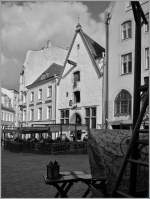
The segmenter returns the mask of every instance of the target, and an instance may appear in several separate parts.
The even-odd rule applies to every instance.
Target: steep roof
[[[90,52],[95,59],[99,57],[102,57],[102,53],[106,50],[101,46],[97,43],[97,42],[90,38],[87,34],[82,31],[82,33],[84,37],[85,41],[87,44],[89,48]]]
[[[101,57],[103,56],[103,52],[105,52],[105,49],[95,41],[91,38],[85,33],[84,32],[82,29],[80,24],[79,23],[76,27],[76,30],[71,44],[67,55],[65,61],[64,65],[64,69],[62,70],[64,70],[69,57],[75,40],[77,35],[77,34],[81,34],[80,35],[85,46],[91,59],[91,60],[98,75],[98,77],[101,77],[101,73],[96,62],[96,59]],[[60,79],[58,83],[59,83],[61,79]],[[62,73],[63,75],[63,72]]]
[[[55,63],[51,64],[36,80],[31,84],[26,87],[28,88],[32,88],[36,86],[40,85],[56,77],[56,76],[60,76],[63,70],[63,66],[59,65]]]

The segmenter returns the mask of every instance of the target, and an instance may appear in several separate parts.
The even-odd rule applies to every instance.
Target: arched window
[[[131,113],[131,97],[130,93],[126,90],[121,90],[121,91],[117,96],[115,100],[115,116],[123,116],[130,115]]]

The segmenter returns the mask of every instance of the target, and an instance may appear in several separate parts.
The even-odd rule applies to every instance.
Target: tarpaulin
[[[101,130],[91,130],[89,135],[88,144],[88,148],[89,160],[91,169],[91,173],[94,178],[102,177],[106,177],[107,182],[108,182],[107,186],[108,194],[111,194],[115,182],[118,175],[118,173],[122,164],[123,158],[125,155],[131,138],[132,132],[128,130],[105,130],[99,129]],[[129,166],[128,166],[123,177],[122,183],[121,185],[124,191],[128,189],[129,181]],[[145,151],[145,154],[148,158],[148,151],[149,150]],[[144,172],[143,175],[145,175]]]

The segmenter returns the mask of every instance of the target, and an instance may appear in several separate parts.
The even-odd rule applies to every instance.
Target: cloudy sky
[[[77,2],[71,2],[67,1],[63,2],[58,2],[46,1],[42,2],[38,1],[34,2],[22,2],[2,2],[2,13],[1,42],[2,40],[1,65],[0,67],[1,71],[1,80],[2,86],[11,89],[18,89],[19,83],[19,74],[25,59],[25,56],[28,50],[36,50],[41,49],[41,47],[45,46],[47,40],[51,40],[52,44],[67,48],[69,46],[75,31],[75,27],[78,22],[78,17],[84,31],[95,40],[100,44],[105,47],[105,37],[104,14],[105,10],[110,6],[110,1],[97,1],[87,2],[83,1]]]

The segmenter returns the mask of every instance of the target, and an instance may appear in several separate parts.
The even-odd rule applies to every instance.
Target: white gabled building
[[[57,95],[57,123],[71,123],[84,124],[88,124],[90,128],[99,128],[102,123],[102,82],[103,84],[102,77],[104,50],[105,49],[87,35],[82,29],[81,25],[79,23],[76,27],[76,30],[65,61],[64,68],[61,78],[59,82],[59,87]]]

